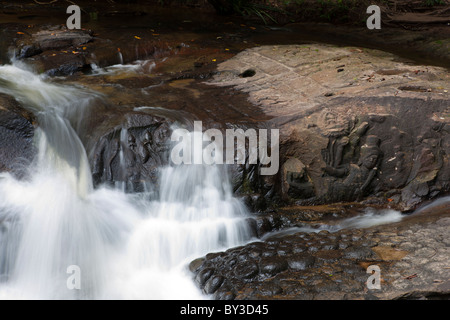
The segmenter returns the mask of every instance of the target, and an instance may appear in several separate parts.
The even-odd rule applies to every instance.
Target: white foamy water
[[[91,64],[92,74],[93,76],[98,75],[121,75],[138,73],[141,74],[147,74],[151,73],[153,69],[156,65],[155,61],[151,60],[136,60],[135,62],[128,64],[123,64],[123,60],[122,53],[118,52],[120,63],[103,68],[98,67],[96,64]]]
[[[279,236],[293,234],[300,232],[313,233],[317,233],[324,230],[331,232],[336,232],[345,229],[355,229],[368,228],[381,225],[398,222],[402,220],[405,216],[400,212],[395,210],[387,209],[378,210],[373,208],[367,208],[360,214],[349,218],[343,219],[336,224],[329,225],[325,224],[315,227],[308,226],[287,228],[283,230],[271,232],[263,236],[262,241],[273,236]]]
[[[188,261],[210,252],[242,244],[249,239],[246,221],[246,209],[232,194],[228,180],[221,168],[216,166],[190,165],[162,168],[158,199],[151,199],[144,194],[127,194],[118,189],[93,188],[86,152],[75,130],[91,100],[100,97],[84,89],[51,84],[41,77],[15,66],[0,66],[0,91],[12,95],[36,114],[40,126],[35,136],[38,155],[29,168],[30,176],[20,182],[8,173],[0,174],[0,299],[201,299],[206,297],[195,286],[186,269]],[[80,289],[69,289],[67,281],[73,275],[67,272],[69,266],[78,266],[80,271]]]

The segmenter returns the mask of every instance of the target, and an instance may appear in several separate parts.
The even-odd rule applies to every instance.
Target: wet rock
[[[53,28],[53,30],[43,30],[33,34],[33,43],[39,48],[43,51],[59,49],[71,47],[76,47],[87,43],[93,40],[92,32],[84,30],[69,30],[63,27],[59,28]]]
[[[220,289],[215,292],[214,296],[213,296],[215,300],[234,300],[236,296],[235,293],[228,288],[224,288],[223,285]]]
[[[222,254],[215,254],[195,271],[196,277],[203,272],[209,274],[209,270],[214,269],[214,274],[223,278],[223,284],[217,291],[213,298],[254,299],[269,298],[284,299],[444,299],[450,295],[448,265],[449,250],[445,239],[449,238],[448,217],[450,213],[448,209],[450,198],[446,197],[397,223],[364,229],[354,229],[317,233],[280,234],[277,238],[230,249]],[[382,280],[380,290],[367,289],[368,267],[373,265],[380,267]],[[316,249],[312,251],[297,252],[294,248],[304,248],[309,246]],[[224,262],[232,259],[241,260],[235,264],[225,266]],[[335,243],[339,249],[329,249],[326,243]],[[280,256],[277,252],[285,252]]]
[[[224,280],[225,279],[221,276],[212,276],[206,283],[204,287],[204,292],[207,294],[211,294],[217,291],[217,290],[222,284]]]
[[[20,50],[18,56],[19,59],[22,59],[34,56],[35,55],[42,53],[42,49],[34,45],[24,45],[23,47],[18,50]]]
[[[195,279],[195,280],[198,284],[202,288],[205,284],[211,277],[214,273],[215,270],[212,268],[208,268],[201,270],[197,275]]]
[[[308,254],[303,254],[299,253],[301,254],[297,254],[289,256],[288,260],[287,260],[289,268],[293,270],[305,270],[313,266],[315,261],[315,257]]]
[[[198,271],[205,260],[205,258],[199,258],[197,259],[192,261],[189,265],[189,269],[192,273],[196,273]]]
[[[354,247],[350,248],[347,248],[344,252],[344,257],[352,259],[362,260],[366,260],[372,257],[373,257],[373,253],[371,249],[369,248]]]
[[[259,272],[259,270],[258,266],[255,262],[251,261],[246,261],[239,263],[235,266],[234,271],[234,276],[240,279],[242,279],[246,280],[254,278]]]
[[[90,68],[86,63],[84,56],[71,52],[48,51],[44,53],[42,53],[38,56],[34,56],[27,59],[27,63],[32,66],[36,72],[40,73],[44,73],[44,72],[50,76],[60,76],[71,75],[84,69]]]
[[[124,115],[120,113],[111,113],[101,127],[97,127],[91,132],[88,144],[89,155],[95,185],[105,184],[114,185],[121,184],[126,191],[141,191],[149,185],[154,185],[158,182],[160,168],[168,163],[168,142],[171,132],[170,126],[173,121],[169,118],[142,112],[129,112]]]
[[[329,249],[326,247],[320,250],[316,256],[316,258],[322,261],[329,262],[334,262],[341,258],[342,256],[342,252],[339,250],[335,250]]]
[[[274,275],[283,271],[287,269],[288,265],[287,261],[284,259],[278,256],[274,256],[272,257],[267,257],[260,260],[259,265],[259,269],[262,274],[269,276],[274,276]]]
[[[33,160],[36,150],[33,145],[33,139],[35,127],[35,119],[33,115],[22,107],[13,97],[4,94],[0,94],[0,171],[10,172],[19,177],[25,176],[24,168]]]
[[[92,32],[85,30],[69,30],[62,26],[48,26],[40,30],[23,33],[23,35],[15,44],[15,56],[28,64],[38,72],[47,74],[53,76],[59,76],[70,75],[89,67],[86,61],[87,52],[80,48],[93,40]]]
[[[145,39],[135,38],[133,34],[118,36],[113,32],[106,38],[100,37],[91,30],[69,30],[63,25],[31,25],[25,26],[16,23],[10,27],[18,37],[11,37],[6,33],[5,46],[9,47],[14,57],[21,60],[30,66],[38,73],[45,73],[51,76],[65,76],[80,73],[90,72],[94,65],[101,68],[117,64],[129,63],[141,59],[157,58],[164,54],[168,55],[178,50],[175,43],[171,45],[167,42],[159,41],[149,34]]]

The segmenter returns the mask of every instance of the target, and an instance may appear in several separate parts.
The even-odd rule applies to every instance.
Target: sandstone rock
[[[255,242],[204,258],[200,267],[194,271],[195,279],[211,275],[213,270],[223,284],[214,295],[214,299],[321,299],[447,299],[450,293],[448,264],[449,248],[442,239],[449,239],[449,197],[445,197],[433,204],[393,224],[362,229],[341,230],[333,233],[281,233],[278,237],[259,242]],[[381,289],[369,289],[366,283],[370,275],[367,271],[370,265],[380,267]],[[314,248],[316,249],[300,252],[295,248]],[[234,264],[227,263],[232,260],[241,262]],[[330,242],[336,245],[330,247]]]
[[[14,44],[15,57],[24,61],[39,73],[46,73],[52,76],[68,75],[73,74],[86,68],[88,68],[86,60],[86,53],[80,47],[93,40],[92,32],[85,30],[70,30],[61,26],[48,26],[32,33],[26,33]]]
[[[219,72],[209,84],[220,86],[230,86],[249,94],[249,101],[259,106],[270,116],[269,127],[279,129],[281,133],[280,161],[283,165],[274,182],[284,201],[298,201],[302,203],[322,203],[361,200],[371,196],[381,196],[381,201],[387,202],[388,197],[404,210],[411,210],[424,200],[449,191],[449,132],[448,85],[450,77],[448,71],[442,68],[409,64],[399,61],[394,55],[374,50],[349,47],[337,47],[330,45],[309,44],[305,45],[265,46],[248,49],[218,66]],[[238,77],[241,73],[249,69],[256,70],[253,77]],[[346,66],[342,72],[336,72],[342,64]],[[419,87],[427,90],[414,90]]]

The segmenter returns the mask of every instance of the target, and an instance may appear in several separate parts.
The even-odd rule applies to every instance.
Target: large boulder
[[[88,67],[88,53],[82,49],[85,45],[93,40],[92,32],[87,30],[69,30],[65,27],[61,26],[46,26],[39,28],[33,28],[16,32],[16,36],[10,43],[10,50],[16,59],[22,60],[38,72],[56,76],[73,74]],[[18,27],[17,28],[22,30],[22,28]]]
[[[373,197],[390,204],[398,204],[403,210],[411,210],[425,199],[434,197],[450,190],[449,176],[450,116],[448,93],[449,74],[447,70],[439,67],[422,66],[400,61],[395,55],[375,50],[314,44],[310,45],[264,46],[246,50],[218,66],[219,74],[209,83],[220,86],[232,86],[236,89],[248,93],[250,102],[261,107],[266,114],[272,117],[268,126],[280,130],[280,171],[271,180],[266,176],[264,192],[272,192],[275,188],[283,200],[304,203],[323,203],[362,200]]]

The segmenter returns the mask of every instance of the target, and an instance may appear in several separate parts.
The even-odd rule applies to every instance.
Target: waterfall
[[[34,138],[39,153],[29,168],[29,179],[18,180],[8,173],[0,173],[0,299],[200,299],[205,298],[194,284],[186,269],[188,261],[211,252],[242,244],[249,240],[245,206],[232,195],[231,188],[223,168],[216,166],[198,165],[168,166],[161,169],[161,181],[157,198],[148,197],[144,194],[126,194],[120,188],[112,189],[105,187],[94,188],[85,149],[78,135],[77,128],[90,104],[101,96],[84,88],[53,84],[49,80],[13,65],[0,66],[0,91],[13,96],[37,116],[39,125]],[[79,273],[79,287],[71,287],[73,270]],[[126,139],[126,130],[122,131],[121,139]]]

